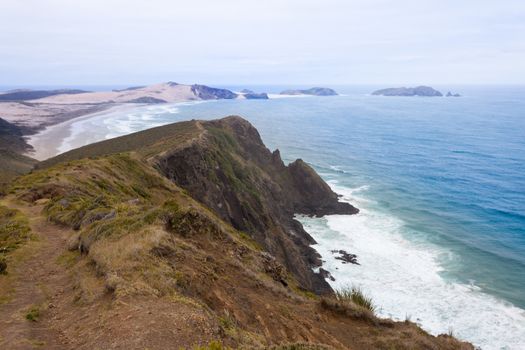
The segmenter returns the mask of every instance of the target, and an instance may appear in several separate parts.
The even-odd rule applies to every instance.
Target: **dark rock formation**
[[[268,95],[265,93],[257,93],[251,90],[247,89],[243,89],[240,93],[247,99],[268,99]]]
[[[358,265],[360,265],[357,261],[357,255],[348,253],[344,250],[331,250],[331,253],[334,254],[339,254],[339,256],[335,257],[335,259],[343,261],[343,264],[350,263]]]
[[[449,90],[446,95],[446,97],[460,97],[462,96],[458,93],[452,94]]]
[[[318,87],[313,87],[313,88],[301,90],[299,89],[291,89],[283,91],[279,94],[284,95],[304,95],[325,96],[331,96],[338,95],[336,91],[332,89],[328,88]]]
[[[62,89],[58,90],[18,90],[1,94],[0,95],[0,101],[20,101],[37,99],[56,95],[65,94],[79,94],[89,92],[89,91],[80,90],[76,89]]]
[[[404,87],[398,88],[390,88],[378,90],[373,92],[372,95],[393,96],[421,96],[432,97],[439,96],[437,97],[443,96],[442,93],[436,90],[431,87],[425,86],[417,86],[419,87],[408,88]]]
[[[338,202],[338,197],[310,166],[300,159],[287,166],[283,162],[278,151],[270,152],[264,145],[256,129],[245,120],[239,117],[229,117],[224,119],[200,123],[206,130],[205,136],[185,147],[169,151],[155,158],[156,167],[167,177],[185,189],[194,197],[215,211],[221,218],[230,223],[237,229],[248,233],[291,271],[305,288],[320,293],[328,292],[330,288],[322,276],[312,272],[312,267],[321,265],[320,255],[309,246],[316,242],[293,217],[296,213],[311,215],[340,214],[356,214],[358,210],[349,204]]]
[[[265,93],[245,93],[244,96],[247,99],[267,99],[269,98],[267,94]]]
[[[148,96],[143,96],[145,97],[139,97],[125,102],[128,103],[142,103],[149,104],[168,103],[165,100],[152,97]]]
[[[229,90],[225,89],[216,88],[208,87],[209,86],[195,84],[191,86],[192,92],[198,97],[204,100],[225,99],[235,99],[238,95]]]
[[[332,276],[330,272],[322,268],[319,268],[319,274],[325,279],[330,279],[332,281],[336,281],[336,279]]]

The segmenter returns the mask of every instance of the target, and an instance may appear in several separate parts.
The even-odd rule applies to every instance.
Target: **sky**
[[[172,81],[183,83],[234,84],[525,84],[525,0],[515,0],[212,0],[0,0],[0,85],[128,85]]]

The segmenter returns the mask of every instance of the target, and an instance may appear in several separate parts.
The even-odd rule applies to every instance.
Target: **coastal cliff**
[[[320,257],[310,246],[314,241],[311,237],[293,217],[295,213],[320,216],[330,214],[354,214],[359,211],[349,204],[338,202],[337,196],[312,168],[300,159],[287,166],[283,164],[278,150],[272,153],[265,147],[256,129],[246,121],[238,117],[230,117],[217,121],[199,123],[206,131],[205,136],[187,147],[168,152],[155,158],[156,167],[167,177],[186,190],[195,198],[207,205],[237,229],[247,232],[267,250],[285,264],[288,269],[293,272],[306,289],[325,294],[331,289],[321,276],[313,273],[311,269],[321,265]]]
[[[458,341],[449,335],[431,336],[409,321],[397,322],[376,317],[373,306],[334,294],[321,276],[312,272],[312,267],[320,265],[319,256],[308,246],[314,241],[293,218],[294,213],[313,215],[357,213],[357,209],[339,201],[327,184],[302,159],[285,166],[278,151],[270,152],[264,145],[256,129],[240,116],[211,121],[189,121],[159,127],[81,147],[40,163],[32,172],[13,181],[6,197],[0,198],[0,247],[0,266],[5,273],[0,276],[0,331],[0,347],[13,348],[25,338],[54,349],[131,348],[183,348],[222,349],[226,346],[243,349],[380,349],[384,348],[439,349],[472,349],[472,345]]]

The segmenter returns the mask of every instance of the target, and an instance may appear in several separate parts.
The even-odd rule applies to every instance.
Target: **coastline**
[[[66,139],[72,135],[72,128],[73,124],[114,113],[125,111],[143,106],[142,104],[130,106],[131,105],[119,104],[100,111],[87,114],[48,126],[35,134],[26,136],[27,143],[33,147],[33,150],[26,152],[25,155],[26,155],[40,161],[47,159],[61,153],[60,148]],[[82,142],[85,138],[85,137],[79,141]]]
[[[323,176],[334,192],[341,195],[340,200],[358,206],[361,212],[355,216],[341,215],[330,215],[318,218],[296,214],[296,218],[317,243],[311,246],[321,255],[323,262],[322,269],[328,272],[330,277],[327,281],[334,290],[355,286],[362,289],[375,303],[377,315],[399,321],[410,320],[433,335],[451,332],[459,339],[470,342],[483,349],[517,349],[522,347],[525,334],[520,326],[525,320],[525,310],[504,299],[487,293],[473,283],[466,283],[441,275],[444,270],[440,256],[443,252],[441,247],[414,241],[403,234],[403,220],[386,212],[381,212],[367,196],[368,185],[354,188],[342,185],[332,178]],[[344,262],[336,256],[341,250],[356,255],[359,265]],[[412,290],[418,290],[417,297],[412,294]],[[385,289],[385,283],[391,287]]]

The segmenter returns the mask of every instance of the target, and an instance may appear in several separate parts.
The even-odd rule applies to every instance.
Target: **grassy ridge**
[[[181,122],[153,128],[127,135],[95,143],[69,151],[39,163],[37,168],[46,168],[60,163],[87,158],[99,157],[112,154],[135,151],[141,153],[144,157],[148,157],[169,149],[180,145],[199,134],[200,130],[196,121],[190,121],[186,122]]]

